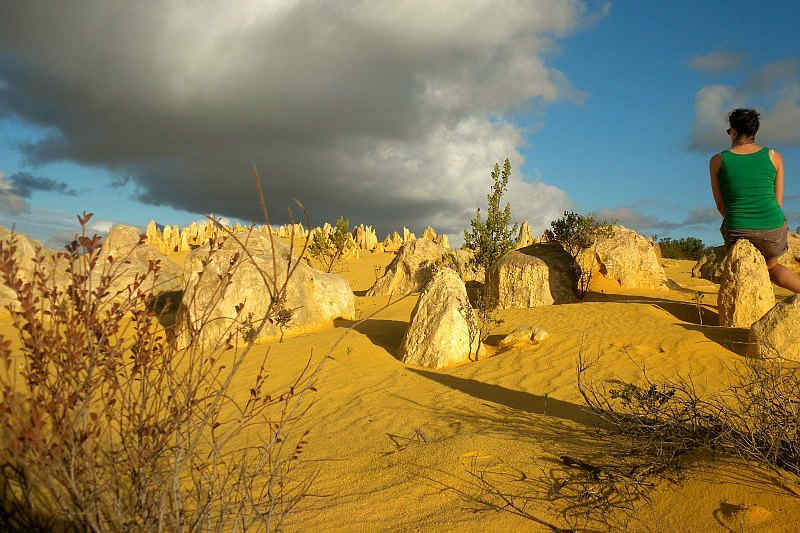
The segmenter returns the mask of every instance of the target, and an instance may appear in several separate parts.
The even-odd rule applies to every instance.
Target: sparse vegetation
[[[350,244],[351,238],[349,231],[349,220],[340,216],[329,235],[319,231],[315,232],[308,249],[310,255],[321,263],[326,272],[330,273],[340,263]]]
[[[243,345],[234,326],[226,337],[213,346],[179,346],[175,339],[182,320],[164,320],[176,312],[158,292],[160,264],[154,260],[121,291],[111,287],[130,266],[125,256],[101,258],[101,238],[85,234],[90,214],[78,218],[83,232],[54,260],[37,251],[33,280],[23,283],[15,254],[15,239],[0,243],[0,274],[20,304],[8,307],[17,339],[0,339],[0,465],[0,526],[7,531],[280,531],[287,516],[306,495],[315,477],[314,471],[298,472],[297,465],[307,441],[307,433],[296,430],[308,408],[318,375],[328,354],[312,366],[310,361],[286,388],[270,389],[267,379],[267,350],[248,385],[249,396],[237,399],[230,389],[245,358],[252,355],[252,341],[267,322],[287,324],[293,316],[284,306],[287,284],[301,255],[284,265],[286,272],[262,273],[270,303],[264,317],[236,317],[252,330]],[[56,284],[51,274],[59,261],[64,265],[65,284]],[[223,293],[240,261],[232,261],[228,272],[219,279]],[[242,441],[242,431],[257,423],[261,429]],[[211,242],[211,255],[222,244]],[[203,319],[192,327],[203,328]]]
[[[487,196],[488,205],[485,223],[481,218],[480,207],[476,212],[475,218],[470,221],[471,231],[464,231],[464,246],[473,251],[472,265],[484,267],[484,283],[477,302],[478,316],[474,319],[468,317],[468,321],[478,332],[479,342],[475,352],[487,337],[491,328],[501,322],[494,318],[493,310],[496,306],[488,291],[488,282],[491,270],[499,259],[509,251],[514,249],[515,242],[513,236],[517,231],[517,224],[511,224],[511,211],[509,202],[501,209],[501,200],[506,190],[511,173],[510,161],[506,157],[502,170],[497,162],[491,173],[490,192]],[[472,324],[475,319],[478,324]]]
[[[661,238],[658,242],[661,252],[662,258],[674,259],[697,260],[706,253],[707,249],[702,240],[692,237],[680,238],[682,239]]]
[[[559,243],[575,262],[578,295],[582,300],[588,290],[595,265],[595,249],[598,239],[612,236],[612,229],[610,224],[604,221],[599,221],[591,215],[581,215],[575,212],[565,211],[561,217],[551,222],[551,228],[545,231],[545,236],[548,241]]]

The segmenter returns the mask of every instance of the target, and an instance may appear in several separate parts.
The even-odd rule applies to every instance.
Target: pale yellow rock
[[[794,295],[785,300],[778,303],[751,326],[751,340],[756,355],[769,358],[782,358],[800,362],[800,295]]]
[[[437,235],[434,229],[429,225],[425,229],[422,235],[422,238],[426,238],[434,242],[438,242]]]
[[[465,248],[455,250],[451,250],[448,254],[449,258],[448,267],[455,269],[465,283],[472,281],[484,283],[485,279],[484,270],[482,266],[473,265],[471,261],[474,255],[472,251]]]
[[[403,362],[430,368],[442,368],[470,360],[470,354],[475,352],[480,343],[476,328],[470,328],[470,322],[474,323],[474,314],[467,297],[464,285],[456,272],[448,268],[441,268],[426,286],[412,312],[410,323],[402,342],[399,353]],[[425,238],[417,242],[426,242]]]
[[[663,268],[659,262],[652,242],[634,231],[619,225],[613,225],[611,237],[598,239],[595,246],[581,253],[578,260],[582,267],[592,264],[592,252],[600,274],[619,283],[622,288],[630,288],[667,289],[666,278]]]
[[[542,342],[546,340],[550,337],[550,334],[546,331],[540,328],[535,328],[532,336],[531,340],[535,342]]]
[[[522,248],[534,243],[534,239],[531,234],[528,222],[527,220],[524,220],[520,226],[518,235],[516,240],[515,247],[516,249]]]
[[[718,297],[718,307],[720,326],[727,327],[748,328],[775,305],[774,293],[764,257],[748,240],[738,240],[723,260],[721,268],[721,279]]]
[[[410,240],[402,246],[393,260],[386,268],[385,273],[373,285],[367,292],[368,296],[388,295],[392,294],[396,297],[414,291],[420,291],[431,278],[434,266],[441,257],[447,253],[445,249],[426,239]]]
[[[505,348],[521,344],[529,344],[534,333],[533,327],[525,326],[520,326],[504,337],[498,344],[501,348]]]
[[[439,245],[446,249],[450,249],[450,247],[448,237],[445,233],[440,236]]]
[[[209,247],[204,246],[192,251],[185,264],[183,275],[186,288],[182,301],[187,313],[187,326],[181,333],[181,341],[187,344],[191,339],[206,347],[213,346],[222,341],[229,327],[234,333],[234,339],[240,341],[250,338],[263,318],[269,304],[267,289],[257,268],[245,254],[241,254],[227,290],[220,294],[220,275],[227,273],[232,259],[241,249],[230,237],[225,240],[221,250],[212,253],[204,274],[200,276],[203,260],[209,257]],[[355,319],[355,304],[353,292],[345,279],[337,275],[320,272],[301,262],[297,267],[287,286],[285,307],[292,310],[294,314],[284,332],[288,336],[315,330],[330,325],[335,318]],[[260,233],[249,235],[248,248],[258,267],[270,277],[273,273],[273,264],[269,238]],[[278,282],[285,278],[285,266],[288,259],[289,246],[279,241],[274,241],[277,250]],[[274,340],[280,337],[280,328],[267,322],[256,341]],[[198,332],[196,325],[203,315],[208,323]],[[244,304],[238,319],[235,307]],[[239,234],[240,241],[247,239],[247,234]]]
[[[529,308],[547,305],[573,302],[577,300],[576,291],[577,284],[574,261],[558,244],[549,243],[545,244],[534,244],[522,249],[509,252],[498,260],[488,277],[488,296],[499,309],[516,308]]]

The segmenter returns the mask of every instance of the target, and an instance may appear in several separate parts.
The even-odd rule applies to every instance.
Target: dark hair
[[[737,137],[754,137],[759,128],[759,113],[752,109],[737,108],[730,112],[728,116],[730,127],[737,131]]]

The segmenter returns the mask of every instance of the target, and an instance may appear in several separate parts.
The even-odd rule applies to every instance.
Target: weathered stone
[[[498,344],[500,348],[505,348],[521,344],[529,344],[534,333],[533,327],[525,326],[520,326],[504,337]]]
[[[240,246],[231,238],[224,240],[221,249],[210,252],[207,245],[192,251],[185,265],[184,276],[186,287],[183,298],[183,305],[186,311],[186,329],[182,333],[182,342],[196,341],[203,346],[214,346],[223,341],[229,329],[237,340],[269,341],[279,338],[282,332],[276,324],[266,323],[258,337],[252,337],[264,317],[270,302],[269,294],[259,269],[269,277],[273,276],[273,262],[269,238],[262,232],[253,233],[248,237],[246,233],[237,235],[243,242],[247,239],[247,247],[256,265],[242,252]],[[287,285],[285,308],[293,311],[293,317],[283,332],[288,336],[315,330],[330,325],[335,318],[355,319],[355,300],[351,289],[345,279],[337,275],[320,272],[300,261]],[[279,285],[286,279],[285,267],[289,254],[289,246],[275,239],[278,270],[276,277]],[[233,273],[226,288],[222,292],[228,272]],[[206,322],[202,330],[197,327],[201,321]],[[236,305],[243,305],[240,314],[236,310]],[[208,261],[207,267],[203,267],[203,261]],[[230,269],[232,260],[236,266]]]
[[[658,260],[652,242],[634,231],[619,225],[613,225],[611,236],[598,239],[594,247],[583,252],[581,256],[594,252],[599,273],[605,277],[615,280],[624,288],[667,289],[667,280],[664,271]],[[583,265],[592,263],[582,256],[579,262]]]
[[[800,295],[796,294],[778,303],[758,320],[752,324],[750,333],[755,355],[772,358],[778,357],[800,362]]]
[[[422,234],[422,238],[426,238],[434,242],[438,243],[437,235],[434,229],[429,225],[425,229]]]
[[[722,271],[718,299],[718,306],[720,325],[724,327],[730,327],[749,328],[754,322],[758,320],[775,304],[774,293],[764,258],[760,252],[747,240],[738,240],[722,262]]]
[[[721,268],[722,262],[726,254],[725,246],[719,246],[706,249],[705,253],[695,264],[692,269],[692,277],[706,279],[715,283],[719,283],[722,272]]]
[[[475,323],[473,311],[468,301],[464,284],[455,271],[442,267],[425,287],[411,314],[410,324],[400,347],[400,355],[404,363],[418,365],[430,368],[442,368],[469,360],[470,354],[476,352],[480,344],[477,329],[469,325]]]
[[[531,245],[522,249],[509,252],[499,259],[489,274],[488,285],[488,297],[498,308],[528,308],[546,305],[575,302],[577,298],[576,293],[577,282],[575,262],[560,245],[553,243]]]
[[[141,287],[146,290],[152,289],[156,293],[175,291],[182,289],[183,285],[183,273],[182,268],[171,261],[155,247],[149,245],[146,240],[140,240],[140,232],[138,228],[125,225],[114,225],[103,241],[97,265],[93,273],[98,277],[102,274],[103,266],[107,264],[109,255],[114,260],[110,268],[115,272],[114,280],[111,286],[112,294],[117,293],[121,296],[127,296],[127,287],[134,283],[136,276],[147,272],[151,261],[158,262],[159,270],[157,278],[149,277]]]
[[[367,296],[389,295],[400,296],[409,292],[422,290],[431,278],[433,267],[448,251],[427,239],[415,239],[404,244],[392,261],[386,268],[384,273],[367,292]]]
[[[438,244],[444,248],[446,249],[450,249],[449,240],[447,234],[441,234],[439,238]]]
[[[24,282],[29,282],[33,279],[33,275],[35,267],[34,259],[38,250],[40,254],[50,257],[54,253],[47,249],[40,243],[20,233],[14,233],[13,239],[16,249],[15,248],[14,258],[18,268],[18,277]],[[15,294],[10,287],[7,287],[0,276],[0,305],[4,307],[12,303],[16,306],[17,299]],[[12,232],[4,227],[0,227],[0,239],[5,247],[11,244],[12,238]]]
[[[448,251],[448,266],[456,271],[464,282],[474,281],[483,283],[485,279],[484,270],[482,266],[472,264],[472,260],[474,253],[468,249],[463,248],[455,250]]]
[[[551,335],[546,331],[539,328],[535,328],[532,336],[531,340],[535,342],[542,342],[548,339]]]
[[[524,220],[520,226],[518,235],[515,244],[515,248],[519,249],[530,245],[534,243],[535,241],[531,234],[529,225],[527,220]]]

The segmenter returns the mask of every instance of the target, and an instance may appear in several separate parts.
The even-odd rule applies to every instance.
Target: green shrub
[[[323,265],[327,272],[331,272],[335,266],[340,263],[351,241],[349,231],[349,220],[339,216],[331,234],[326,234],[319,230],[314,233],[311,243],[308,249],[309,254]]]
[[[662,258],[677,259],[686,259],[697,260],[705,254],[707,249],[702,240],[692,237],[680,238],[682,239],[661,238],[658,242],[661,252]]]

